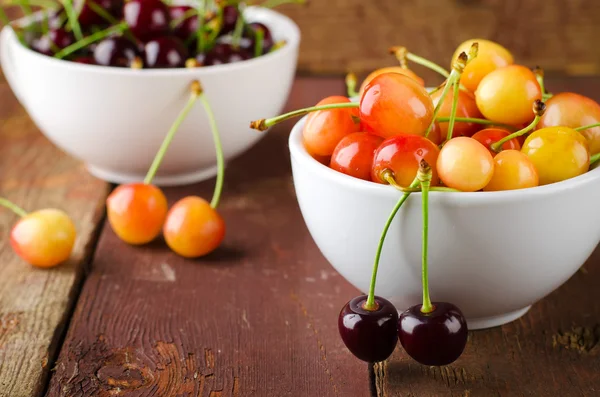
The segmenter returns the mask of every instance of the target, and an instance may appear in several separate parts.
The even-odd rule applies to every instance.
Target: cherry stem
[[[28,215],[28,213],[23,209],[12,202],[6,198],[0,197],[0,206],[2,206],[10,210],[20,217],[24,217]]]
[[[154,178],[163,159],[179,127],[199,97],[202,91],[200,83],[196,80],[191,83],[191,92],[188,101],[182,110],[166,135],[145,177],[144,182],[146,184],[150,184]]]
[[[197,5],[198,23],[198,27],[196,32],[197,42],[197,52],[202,53],[204,50],[203,31],[204,33],[204,18],[206,5],[205,0],[200,0]]]
[[[590,157],[590,165],[592,165],[599,160],[600,160],[600,153],[596,153]]]
[[[490,120],[484,119],[475,118],[459,117],[455,117],[455,122],[463,122],[479,124],[486,125],[490,125],[505,128],[511,130],[515,130],[515,126],[495,122]],[[438,122],[449,122],[451,117],[439,117],[435,119]]]
[[[540,87],[542,95],[547,94],[545,89],[544,78],[544,72],[542,68],[538,66],[536,66],[533,70],[533,72]]]
[[[396,204],[389,216],[385,224],[380,238],[375,257],[369,291],[366,303],[362,306],[365,310],[374,311],[378,309],[378,306],[375,301],[375,288],[378,268],[382,249],[388,230],[396,214],[399,210],[410,194],[410,192],[404,193]],[[417,178],[414,180],[409,187],[414,187],[418,186],[419,182]]]
[[[83,36],[80,25],[79,25],[77,12],[73,6],[73,0],[66,0],[62,3],[67,14],[69,25],[71,28],[76,39],[80,42],[83,38]]]
[[[408,187],[404,187],[397,183],[395,179],[392,171],[385,169],[380,173],[380,178],[398,190],[405,193],[419,192],[421,191],[420,187],[414,187],[416,188]],[[441,187],[430,187],[429,191],[452,192],[460,192],[460,190],[455,189],[447,187],[439,186]]]
[[[407,59],[415,63],[425,67],[434,71],[446,78],[449,78],[450,74],[449,72],[439,65],[433,62],[422,57],[409,52],[406,47],[398,46],[394,46],[389,49],[389,52],[394,55],[400,63],[401,67],[406,67],[406,61]]]
[[[423,303],[421,309],[421,313],[431,313],[434,309],[430,297],[428,279],[428,198],[432,176],[432,170],[425,160],[421,160],[417,176],[417,178],[421,185],[422,193],[422,213],[423,217],[422,240],[422,276],[423,298]]]
[[[351,72],[346,75],[345,80],[346,87],[347,91],[347,96],[350,98],[358,96],[360,94],[356,91],[357,81],[357,76],[353,73]]]
[[[286,40],[280,40],[274,43],[274,44],[269,51],[269,53],[271,53],[276,51],[286,45]]]
[[[126,23],[124,22],[120,24],[95,33],[84,38],[64,48],[53,56],[56,58],[61,59],[80,49],[85,47],[94,42],[101,40],[110,35],[115,33],[119,33],[126,29],[127,27]]]
[[[600,123],[597,123],[593,124],[582,126],[575,128],[573,129],[577,131],[582,131],[590,128],[599,127],[600,125]]]
[[[295,117],[302,116],[311,112],[323,110],[337,109],[344,108],[355,108],[359,107],[359,103],[355,102],[347,102],[339,103],[316,106],[300,109],[268,119],[261,119],[250,122],[250,128],[255,129],[260,131],[264,131],[270,127],[274,125],[284,121]]]
[[[453,137],[453,131],[455,123],[458,101],[459,94],[458,85],[459,79],[456,79],[453,83],[453,99],[450,118],[448,126],[447,137],[446,139],[449,140]]]
[[[217,164],[218,169],[217,174],[215,187],[210,205],[214,209],[216,209],[219,203],[222,191],[224,176],[224,158],[221,140],[217,124],[211,106],[203,91],[199,98],[207,114],[214,142],[216,152]]]
[[[198,15],[200,11],[197,9],[191,9],[184,12],[184,13],[181,17],[174,19],[170,22],[170,26],[172,30],[189,18],[193,16]]]
[[[232,36],[232,46],[236,48],[238,48],[239,47],[243,32],[244,23],[245,23],[243,15],[243,11],[240,10],[239,13]]]
[[[259,57],[262,53],[263,51],[264,33],[263,29],[259,27],[256,31],[256,38],[254,51],[255,53],[255,57]]]
[[[534,119],[528,126],[509,135],[490,145],[490,147],[493,151],[497,153],[502,150],[502,145],[510,140],[523,135],[534,129],[539,122],[541,117],[545,110],[545,104],[540,100],[536,100],[533,105],[534,109],[535,117]]]

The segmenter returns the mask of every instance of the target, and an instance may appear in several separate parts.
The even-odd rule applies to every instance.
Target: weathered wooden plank
[[[48,396],[207,396],[365,396],[369,394],[367,365],[354,359],[340,341],[337,331],[337,315],[344,302],[357,293],[325,261],[316,248],[303,223],[293,190],[287,148],[287,136],[291,123],[287,123],[273,131],[247,154],[234,161],[227,169],[225,190],[220,209],[227,223],[227,233],[223,247],[207,258],[192,261],[182,259],[169,252],[161,241],[146,247],[133,248],[120,243],[107,225],[103,230],[90,274],[85,283],[50,385]],[[344,91],[341,79],[328,80],[310,79],[296,82],[288,108],[295,108],[315,103],[323,96]],[[166,190],[170,203],[188,193],[210,198],[214,181]]]
[[[520,63],[532,67],[538,64],[548,70],[577,74],[597,74],[600,70],[600,53],[594,49],[594,43],[600,35],[600,26],[596,23],[600,18],[600,3],[595,0],[566,1],[562,0],[429,0],[409,1],[387,0],[370,1],[358,0],[310,0],[306,6],[288,5],[279,8],[298,23],[303,33],[299,63],[299,69],[304,72],[319,73],[341,73],[349,69],[360,73],[379,67],[394,64],[394,58],[386,54],[390,45],[404,45],[413,51],[449,68],[451,57],[457,45],[464,40],[477,37],[492,39],[506,45]]]
[[[101,220],[103,200],[107,192],[107,184],[89,176],[81,164],[63,153],[42,136],[12,94],[0,73],[0,195],[8,197],[29,211],[45,207],[55,207],[63,209],[71,215],[76,224],[78,236],[72,259],[58,268],[47,270],[36,269],[25,263],[12,252],[8,239],[10,228],[17,218],[7,210],[0,210],[0,397],[29,397],[39,395],[45,387],[49,371],[57,352],[58,344],[79,286],[84,266],[93,246],[95,229]]]

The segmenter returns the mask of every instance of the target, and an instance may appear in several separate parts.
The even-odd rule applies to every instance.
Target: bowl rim
[[[455,192],[430,192],[431,196],[447,198],[448,202],[467,204],[500,202],[524,200],[530,198],[539,199],[539,196],[545,196],[574,189],[592,182],[600,183],[600,166],[581,175],[556,183],[534,187],[515,190],[499,191]],[[314,159],[305,148],[302,141],[302,132],[304,124],[308,115],[305,115],[295,123],[289,135],[288,142],[289,151],[293,160],[297,161],[298,165],[320,175],[334,185],[342,185],[347,188],[357,190],[376,195],[397,198],[400,192],[391,186],[360,179],[336,171]],[[420,191],[411,194],[421,195]]]
[[[248,6],[244,11],[249,19],[255,18],[267,21],[273,26],[279,27],[286,34],[281,39],[285,40],[286,44],[275,52],[265,54],[259,57],[234,63],[190,68],[167,68],[145,69],[122,68],[98,65],[82,64],[52,57],[38,53],[23,45],[17,39],[14,29],[9,25],[3,27],[0,34],[10,34],[9,39],[13,50],[20,53],[43,65],[62,67],[70,69],[74,72],[86,72],[102,74],[112,74],[135,78],[139,78],[163,76],[188,76],[209,75],[224,72],[233,72],[261,66],[261,64],[285,57],[289,57],[291,52],[297,52],[301,38],[300,28],[292,19],[277,11],[257,6]],[[20,25],[32,17],[24,17],[13,21]],[[41,15],[38,11],[34,16]]]

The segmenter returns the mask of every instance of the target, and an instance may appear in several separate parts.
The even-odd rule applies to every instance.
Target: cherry
[[[182,40],[185,41],[194,35],[196,35],[199,25],[198,15],[192,15],[182,20],[186,14],[190,15],[189,14],[194,8],[187,6],[180,5],[178,6],[173,6],[169,7],[169,16],[172,21],[176,21],[180,20],[173,28],[173,34]]]
[[[359,89],[358,95],[362,95],[366,86],[377,76],[381,74],[388,73],[399,73],[411,78],[417,82],[424,87],[425,85],[425,81],[410,69],[406,67],[398,66],[390,66],[377,69],[369,74],[363,81]]]
[[[79,57],[75,57],[72,61],[76,63],[86,64],[93,65],[97,65],[93,56],[80,56]]]
[[[360,118],[363,125],[371,132],[385,138],[391,137],[400,134],[424,135],[432,122],[434,115],[434,108],[433,103],[428,93],[418,82],[403,74],[386,72],[374,77],[364,90],[360,100]]]
[[[483,115],[490,120],[511,125],[528,123],[535,118],[531,110],[535,100],[541,100],[542,96],[541,88],[534,73],[529,69],[520,65],[510,65],[495,70],[486,75],[480,82],[475,93],[477,106]]]
[[[189,55],[187,49],[182,41],[175,36],[164,36],[149,41],[145,44],[144,51],[144,65],[149,68],[174,68],[183,67]]]
[[[338,327],[341,338],[346,346],[355,356],[361,360],[372,363],[386,360],[393,352],[397,344],[397,330],[398,312],[391,302],[378,296],[374,296],[375,310],[366,310],[367,295],[361,295],[352,299],[344,305],[339,314],[338,321]]]
[[[95,48],[93,56],[96,64],[104,66],[126,67],[130,67],[136,58],[140,57],[140,52],[135,44],[123,37],[109,37],[99,42]]]
[[[257,31],[261,29],[263,34],[262,43],[262,47],[263,51],[260,53],[263,54],[268,53],[274,45],[274,41],[271,32],[267,26],[262,23],[257,22],[253,22],[248,24],[246,28],[245,36],[250,39],[248,51],[254,53],[255,46],[258,39]]]
[[[218,43],[207,53],[198,55],[197,60],[199,64],[207,66],[225,64],[239,62],[252,58],[251,53],[241,47],[237,48],[230,44],[226,43]]]
[[[384,170],[391,170],[396,183],[403,187],[409,186],[416,176],[421,160],[425,159],[429,164],[436,164],[441,149],[428,139],[417,135],[399,135],[387,139],[380,145],[375,154],[372,169],[372,180],[379,183],[387,183],[382,174]],[[439,184],[439,180],[436,169],[433,169],[432,183],[434,186]]]
[[[458,90],[458,99],[457,104],[456,117],[477,118],[481,118],[482,116],[477,106],[474,95],[468,92]],[[456,122],[453,131],[453,137],[462,136],[471,136],[476,132],[481,129],[481,125],[476,123],[460,122]],[[444,100],[437,114],[438,117],[447,117],[451,116],[452,100],[454,89],[450,87],[449,94]],[[431,96],[434,106],[438,106],[442,92],[439,90],[431,94]],[[449,122],[439,122],[440,133],[445,137],[447,136]]]
[[[437,161],[437,171],[440,178],[445,186],[467,192],[472,192],[480,190],[490,182],[494,172],[494,163],[493,158],[488,148],[473,138],[465,137],[457,137],[446,142],[440,151]]]
[[[0,204],[14,212],[22,218],[12,227],[10,234],[10,244],[15,253],[28,263],[36,267],[47,268],[55,267],[68,259],[71,255],[76,239],[76,228],[71,218],[63,210],[52,208],[44,209],[28,213],[5,198],[0,198]]]
[[[528,156],[534,165],[539,175],[539,184],[544,185],[553,183],[572,178],[589,171],[590,161],[589,144],[583,135],[572,128],[561,126],[543,128],[535,131],[528,136],[523,145],[521,151]]]
[[[61,28],[49,30],[47,34],[40,37],[40,38],[33,40],[31,46],[33,50],[45,55],[52,56],[58,51],[65,48],[74,43],[74,38],[71,32],[68,32]]]
[[[513,190],[534,187],[539,185],[539,176],[534,164],[527,156],[518,150],[511,149],[507,150],[503,150],[494,157],[494,172],[490,182],[482,189],[486,191]]]
[[[497,128],[486,128],[475,133],[472,138],[484,145],[490,152],[494,157],[497,153],[491,149],[491,145],[510,135],[511,133],[505,129]],[[513,149],[520,150],[521,146],[517,138],[513,138],[506,142],[501,145],[502,150],[508,150]]]
[[[546,110],[537,127],[538,129],[556,126],[562,126],[574,128],[600,123],[600,105],[595,101],[585,96],[569,92],[563,92],[554,95],[546,101]],[[590,153],[595,154],[600,152],[600,125],[580,131],[583,136],[588,140]]]
[[[145,42],[165,34],[169,31],[170,16],[168,7],[160,0],[126,0],[123,10],[124,19],[133,35],[143,42]]]
[[[223,24],[220,33],[224,35],[233,32],[240,14],[237,7],[232,5],[228,5],[223,8],[222,12]]]
[[[89,28],[95,25],[107,25],[111,22],[105,16],[97,12],[88,0],[74,0],[74,8],[81,10],[78,17],[78,22],[83,29]],[[94,0],[94,2],[107,16],[117,20],[121,18],[124,4],[123,0]]]
[[[513,64],[514,60],[512,54],[505,48],[499,44],[489,40],[481,39],[472,39],[461,43],[455,51],[452,59],[455,59],[460,53],[469,49],[474,42],[478,43],[478,55],[470,64],[466,66],[462,74],[460,81],[462,85],[472,92],[475,92],[482,79],[491,72],[497,69]]]
[[[345,136],[340,141],[334,150],[329,163],[330,168],[342,173],[364,180],[371,180],[371,170],[375,153],[378,148],[383,141],[383,138],[372,134],[361,132],[356,132]]]

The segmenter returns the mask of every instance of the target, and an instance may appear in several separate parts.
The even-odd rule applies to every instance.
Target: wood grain
[[[184,260],[169,252],[162,241],[143,247],[126,247],[106,225],[103,230],[89,276],[86,281],[52,379],[48,396],[157,396],[164,397],[187,396],[368,396],[369,392],[367,365],[354,359],[343,345],[337,334],[337,314],[344,303],[357,293],[326,262],[316,248],[302,220],[294,194],[286,145],[291,121],[271,131],[268,136],[249,152],[232,163],[227,169],[225,187],[220,210],[226,220],[227,232],[223,247],[208,257],[197,260]],[[324,94],[344,92],[341,79],[309,79],[295,83],[288,109],[316,103]],[[170,202],[190,193],[210,199],[214,181],[166,191]]]
[[[67,211],[72,217],[77,227],[78,237],[72,258],[60,267],[49,270],[36,269],[25,263],[12,252],[8,237],[11,226],[18,218],[6,209],[0,209],[0,397],[29,397],[39,395],[45,386],[69,312],[78,289],[84,266],[93,246],[93,233],[101,218],[103,199],[107,192],[107,185],[89,175],[79,162],[61,152],[41,135],[23,109],[16,101],[0,73],[0,195],[8,198],[29,211],[47,207],[55,207]]]
[[[360,0],[310,0],[306,6],[288,5],[277,8],[297,21],[303,34],[299,62],[299,70],[309,73],[342,73],[350,69],[358,73],[363,73],[379,67],[396,64],[394,58],[387,54],[387,49],[393,45],[401,45],[446,67],[450,68],[450,58],[458,44],[469,38],[485,38],[494,40],[504,45],[514,54],[516,61],[530,67],[540,65],[548,71],[573,74],[598,74],[600,70],[600,53],[595,50],[595,43],[600,34],[600,2],[593,0],[566,1],[562,0],[429,0],[409,1],[387,0],[368,1]],[[417,67],[426,80],[433,78],[433,74]]]

